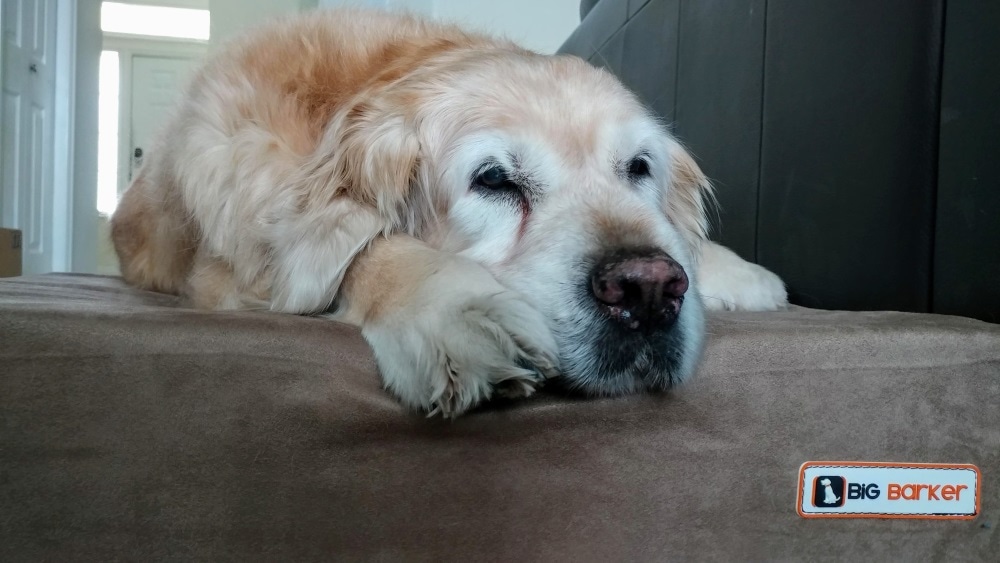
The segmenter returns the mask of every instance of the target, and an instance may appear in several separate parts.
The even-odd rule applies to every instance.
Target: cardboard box
[[[0,228],[0,278],[5,277],[13,277],[20,276],[22,272],[22,234],[20,230]]]

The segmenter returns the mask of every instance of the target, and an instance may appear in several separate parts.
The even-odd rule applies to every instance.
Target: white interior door
[[[147,157],[151,144],[173,109],[198,64],[195,58],[135,55],[132,57],[130,90],[131,98],[129,135],[130,143],[128,153],[129,166],[124,188]]]
[[[54,269],[53,172],[54,99],[55,91],[56,0],[2,0],[3,43],[2,80],[2,138],[2,197],[0,224],[23,230],[23,269],[25,274],[50,272]]]

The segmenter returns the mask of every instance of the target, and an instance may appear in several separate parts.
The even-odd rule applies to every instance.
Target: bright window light
[[[98,147],[98,195],[97,208],[99,213],[110,216],[115,210],[118,200],[118,178],[119,88],[120,84],[119,53],[115,51],[102,51],[100,59],[99,80]]]
[[[102,2],[101,27],[104,32],[203,40],[210,39],[210,10],[142,5],[111,2]]]

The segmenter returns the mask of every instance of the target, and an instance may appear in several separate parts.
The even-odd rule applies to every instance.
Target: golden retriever
[[[375,355],[386,388],[411,408],[453,417],[494,396],[526,397],[547,379],[591,396],[666,389],[695,372],[704,337],[703,295],[711,308],[773,309],[785,305],[784,286],[775,275],[706,240],[709,183],[689,154],[616,78],[572,56],[542,56],[505,41],[406,16],[353,10],[308,13],[258,30],[217,53],[197,75],[112,218],[112,235],[125,280],[139,287],[184,295],[199,307],[215,309],[265,308],[295,314],[319,314],[360,326]]]

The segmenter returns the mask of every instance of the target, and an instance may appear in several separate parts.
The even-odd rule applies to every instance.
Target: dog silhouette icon
[[[823,503],[829,505],[837,505],[840,501],[840,497],[836,496],[834,492],[832,487],[832,483],[829,479],[825,478],[820,480],[820,484],[824,487],[824,494]]]

